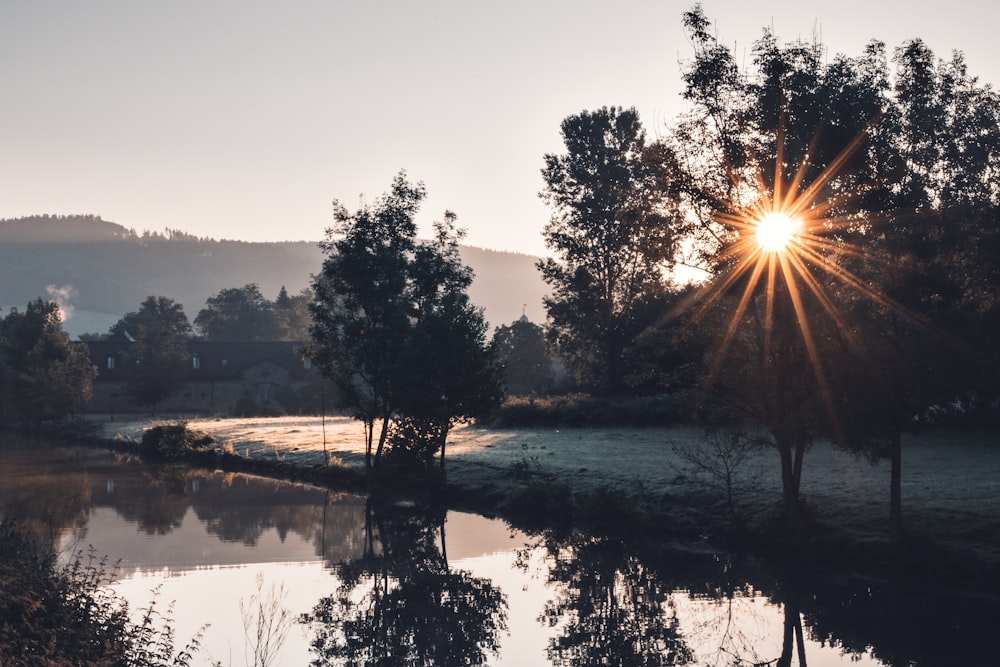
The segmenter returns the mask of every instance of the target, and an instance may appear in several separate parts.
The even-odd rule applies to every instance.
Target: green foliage
[[[545,299],[549,342],[569,366],[582,387],[605,393],[617,393],[626,389],[624,350],[653,320],[638,315],[642,304],[661,295],[665,289],[664,272],[674,253],[681,221],[673,207],[673,158],[662,144],[647,145],[636,110],[611,107],[570,116],[561,123],[566,154],[546,156],[542,174],[547,186],[540,196],[555,210],[543,233],[548,247],[558,255],[558,260],[549,258],[537,265],[553,293]]]
[[[59,308],[54,302],[46,302],[39,299],[28,304],[23,313],[14,309],[0,320],[0,422],[35,424],[43,420],[60,419],[84,407],[90,399],[93,383],[97,370],[90,361],[86,346],[71,343],[69,337],[62,329]]]

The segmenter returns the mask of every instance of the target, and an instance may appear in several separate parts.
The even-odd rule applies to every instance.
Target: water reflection
[[[577,667],[614,664],[633,665],[684,665],[693,663],[693,653],[681,636],[678,619],[671,601],[671,591],[661,579],[634,555],[627,552],[620,541],[580,535],[575,535],[562,541],[549,540],[546,546],[550,561],[548,580],[553,589],[553,597],[545,606],[543,621],[559,631],[549,642],[548,655],[553,665]]]
[[[289,607],[310,622],[293,632],[283,654],[284,664],[350,665],[373,664],[497,665],[548,664],[559,666],[620,665],[887,665],[992,664],[992,640],[1000,606],[994,593],[943,586],[931,581],[877,580],[790,559],[779,562],[724,556],[694,549],[665,549],[661,543],[624,542],[577,533],[510,537],[501,524],[483,518],[234,474],[142,465],[132,459],[91,450],[46,448],[43,442],[0,435],[0,508],[53,548],[92,543],[100,553],[122,561],[123,591],[139,586],[136,607],[147,603],[149,589],[165,579],[178,611],[179,637],[187,637],[207,621],[214,625],[205,640],[215,661],[243,651],[239,602],[252,594],[256,572],[265,571],[268,585],[289,582]]]
[[[499,656],[501,633],[506,631],[507,607],[505,595],[491,581],[451,567],[448,562],[444,511],[410,504],[395,504],[372,496],[366,505],[364,550],[360,557],[343,562],[335,569],[341,584],[333,595],[322,598],[306,618],[316,631],[312,646],[316,656],[315,665],[484,665],[489,656]]]

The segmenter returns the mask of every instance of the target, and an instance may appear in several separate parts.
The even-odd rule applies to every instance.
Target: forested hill
[[[41,216],[0,220],[0,315],[13,307],[21,309],[31,300],[38,297],[59,299],[70,316],[64,326],[73,336],[85,332],[103,332],[126,312],[135,310],[147,295],[165,295],[181,303],[192,321],[208,297],[225,288],[257,283],[264,295],[272,300],[283,285],[291,295],[307,287],[322,263],[322,252],[314,242],[247,242],[201,238],[176,230],[138,234],[134,230],[92,215],[72,216]],[[523,306],[529,318],[538,323],[544,320],[542,298],[547,290],[534,266],[534,256],[462,246],[463,259],[477,274],[469,293],[474,303],[485,308],[491,326],[507,324],[521,316]]]

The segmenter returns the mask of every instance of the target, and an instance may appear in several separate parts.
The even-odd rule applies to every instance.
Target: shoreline
[[[879,508],[869,506],[866,526],[835,522],[839,507],[819,507],[816,494],[804,493],[809,522],[802,544],[794,547],[781,539],[774,512],[780,497],[759,488],[743,501],[748,518],[745,530],[732,530],[724,503],[702,483],[685,478],[664,488],[646,488],[641,482],[624,488],[614,484],[615,477],[579,465],[576,474],[559,474],[558,465],[541,458],[534,442],[548,437],[553,446],[589,435],[591,430],[513,430],[464,427],[454,446],[449,442],[445,481],[385,471],[370,475],[341,441],[330,443],[335,465],[322,466],[322,450],[305,449],[245,440],[220,440],[216,435],[238,427],[255,426],[248,420],[191,420],[187,426],[215,438],[211,447],[184,452],[171,462],[307,483],[326,488],[413,499],[501,519],[529,534],[585,532],[620,540],[653,555],[671,547],[725,554],[752,554],[777,563],[793,555],[796,560],[882,579],[941,579],[966,590],[1000,596],[1000,536],[998,515],[976,515],[974,527],[952,526],[959,533],[972,531],[964,542],[950,540],[934,529],[942,525],[926,518],[944,512],[941,521],[955,523],[952,511],[904,504],[907,540],[901,556],[877,530]],[[54,435],[84,444],[143,456],[141,444],[133,435],[108,436],[107,429],[89,433],[70,433],[64,429]],[[641,430],[602,429],[596,438],[627,434],[634,438],[645,435]],[[302,435],[304,419],[284,419],[282,427]],[[839,503],[846,506],[866,499],[846,497]],[[995,536],[994,540],[975,541],[978,534]],[[206,422],[217,425],[216,434],[204,429]],[[352,422],[340,417],[339,428]],[[160,421],[141,420],[148,427]],[[525,456],[512,458],[517,450]],[[654,429],[649,438],[661,435]]]

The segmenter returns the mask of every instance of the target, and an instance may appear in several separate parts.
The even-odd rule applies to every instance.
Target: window
[[[193,355],[192,358],[192,368],[196,370],[201,368],[200,367],[200,359],[198,355]]]
[[[107,359],[106,363],[107,369],[112,370],[116,369],[115,368],[115,357],[113,356],[108,356]]]
[[[226,359],[222,359],[221,362],[221,366],[224,367],[228,366],[228,360]]]
[[[303,368],[307,370],[311,369],[312,364],[311,363],[311,359],[307,358],[302,359],[303,367]]]

